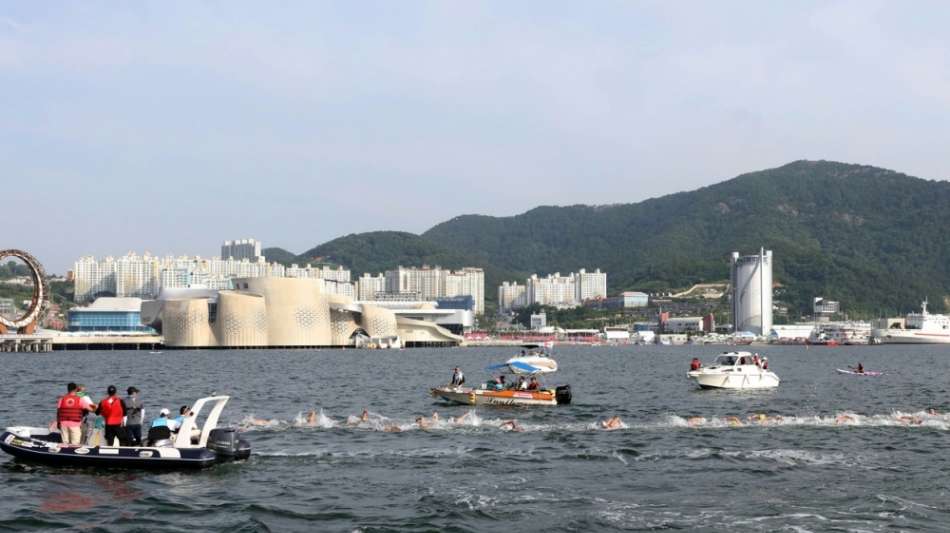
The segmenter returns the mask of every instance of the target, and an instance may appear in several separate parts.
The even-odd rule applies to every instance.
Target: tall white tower
[[[761,335],[767,335],[772,327],[772,251],[761,249],[758,255],[740,256],[738,252],[733,252],[731,258],[731,273],[733,316],[734,327],[736,332],[746,331]]]

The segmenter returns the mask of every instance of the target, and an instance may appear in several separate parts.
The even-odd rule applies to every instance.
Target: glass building
[[[104,297],[98,299],[88,307],[74,308],[68,311],[67,330],[77,332],[132,332],[155,333],[154,329],[141,323],[141,300],[137,298],[118,298]]]

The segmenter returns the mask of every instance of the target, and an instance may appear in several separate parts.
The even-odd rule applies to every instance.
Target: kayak
[[[875,377],[883,375],[883,372],[875,371],[869,371],[859,372],[852,370],[836,369],[838,373],[850,375],[862,376]]]

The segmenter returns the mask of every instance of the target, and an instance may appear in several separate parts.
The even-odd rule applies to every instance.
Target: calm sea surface
[[[486,531],[693,529],[732,531],[873,531],[950,529],[950,380],[950,347],[761,347],[783,384],[775,391],[744,393],[697,390],[684,376],[693,354],[709,359],[720,347],[564,347],[554,351],[562,369],[552,382],[572,384],[574,405],[533,409],[478,408],[464,425],[442,424],[420,431],[412,421],[437,410],[444,420],[471,410],[434,403],[426,388],[448,381],[453,366],[462,366],[470,384],[484,376],[482,369],[511,355],[506,349],[267,351],[89,352],[2,355],[0,425],[46,425],[54,415],[54,404],[68,380],[86,383],[97,400],[109,384],[141,388],[149,419],[162,407],[176,408],[214,391],[232,395],[224,423],[244,428],[254,453],[248,462],[222,465],[197,473],[99,473],[24,465],[0,456],[0,529],[53,529],[171,531],[414,530]],[[858,362],[887,374],[878,378],[840,376],[834,370]],[[618,414],[628,427],[610,432],[597,429],[597,420]],[[370,422],[348,427],[345,420],[367,407]],[[317,427],[305,427],[302,415],[312,408],[322,413]],[[500,422],[514,418],[526,429],[521,433],[500,430]],[[382,431],[394,423],[403,429],[398,434]]]

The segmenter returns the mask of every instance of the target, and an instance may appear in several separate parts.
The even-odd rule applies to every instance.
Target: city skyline
[[[25,186],[11,189],[7,230],[30,240],[10,244],[31,250],[53,272],[62,273],[75,256],[144,248],[160,256],[174,250],[207,257],[222,227],[237,235],[253,234],[296,253],[345,234],[383,229],[419,232],[460,214],[512,215],[539,205],[627,203],[704,186],[746,172],[804,159],[826,159],[879,166],[934,180],[949,177],[942,140],[950,134],[950,72],[946,55],[950,7],[943,3],[833,2],[773,6],[736,2],[704,5],[658,3],[531,6],[487,3],[475,5],[403,4],[299,5],[283,10],[260,10],[253,4],[231,3],[225,11],[211,4],[60,5],[6,4],[0,9],[0,93],[10,102],[0,129],[0,162],[10,180]]]

